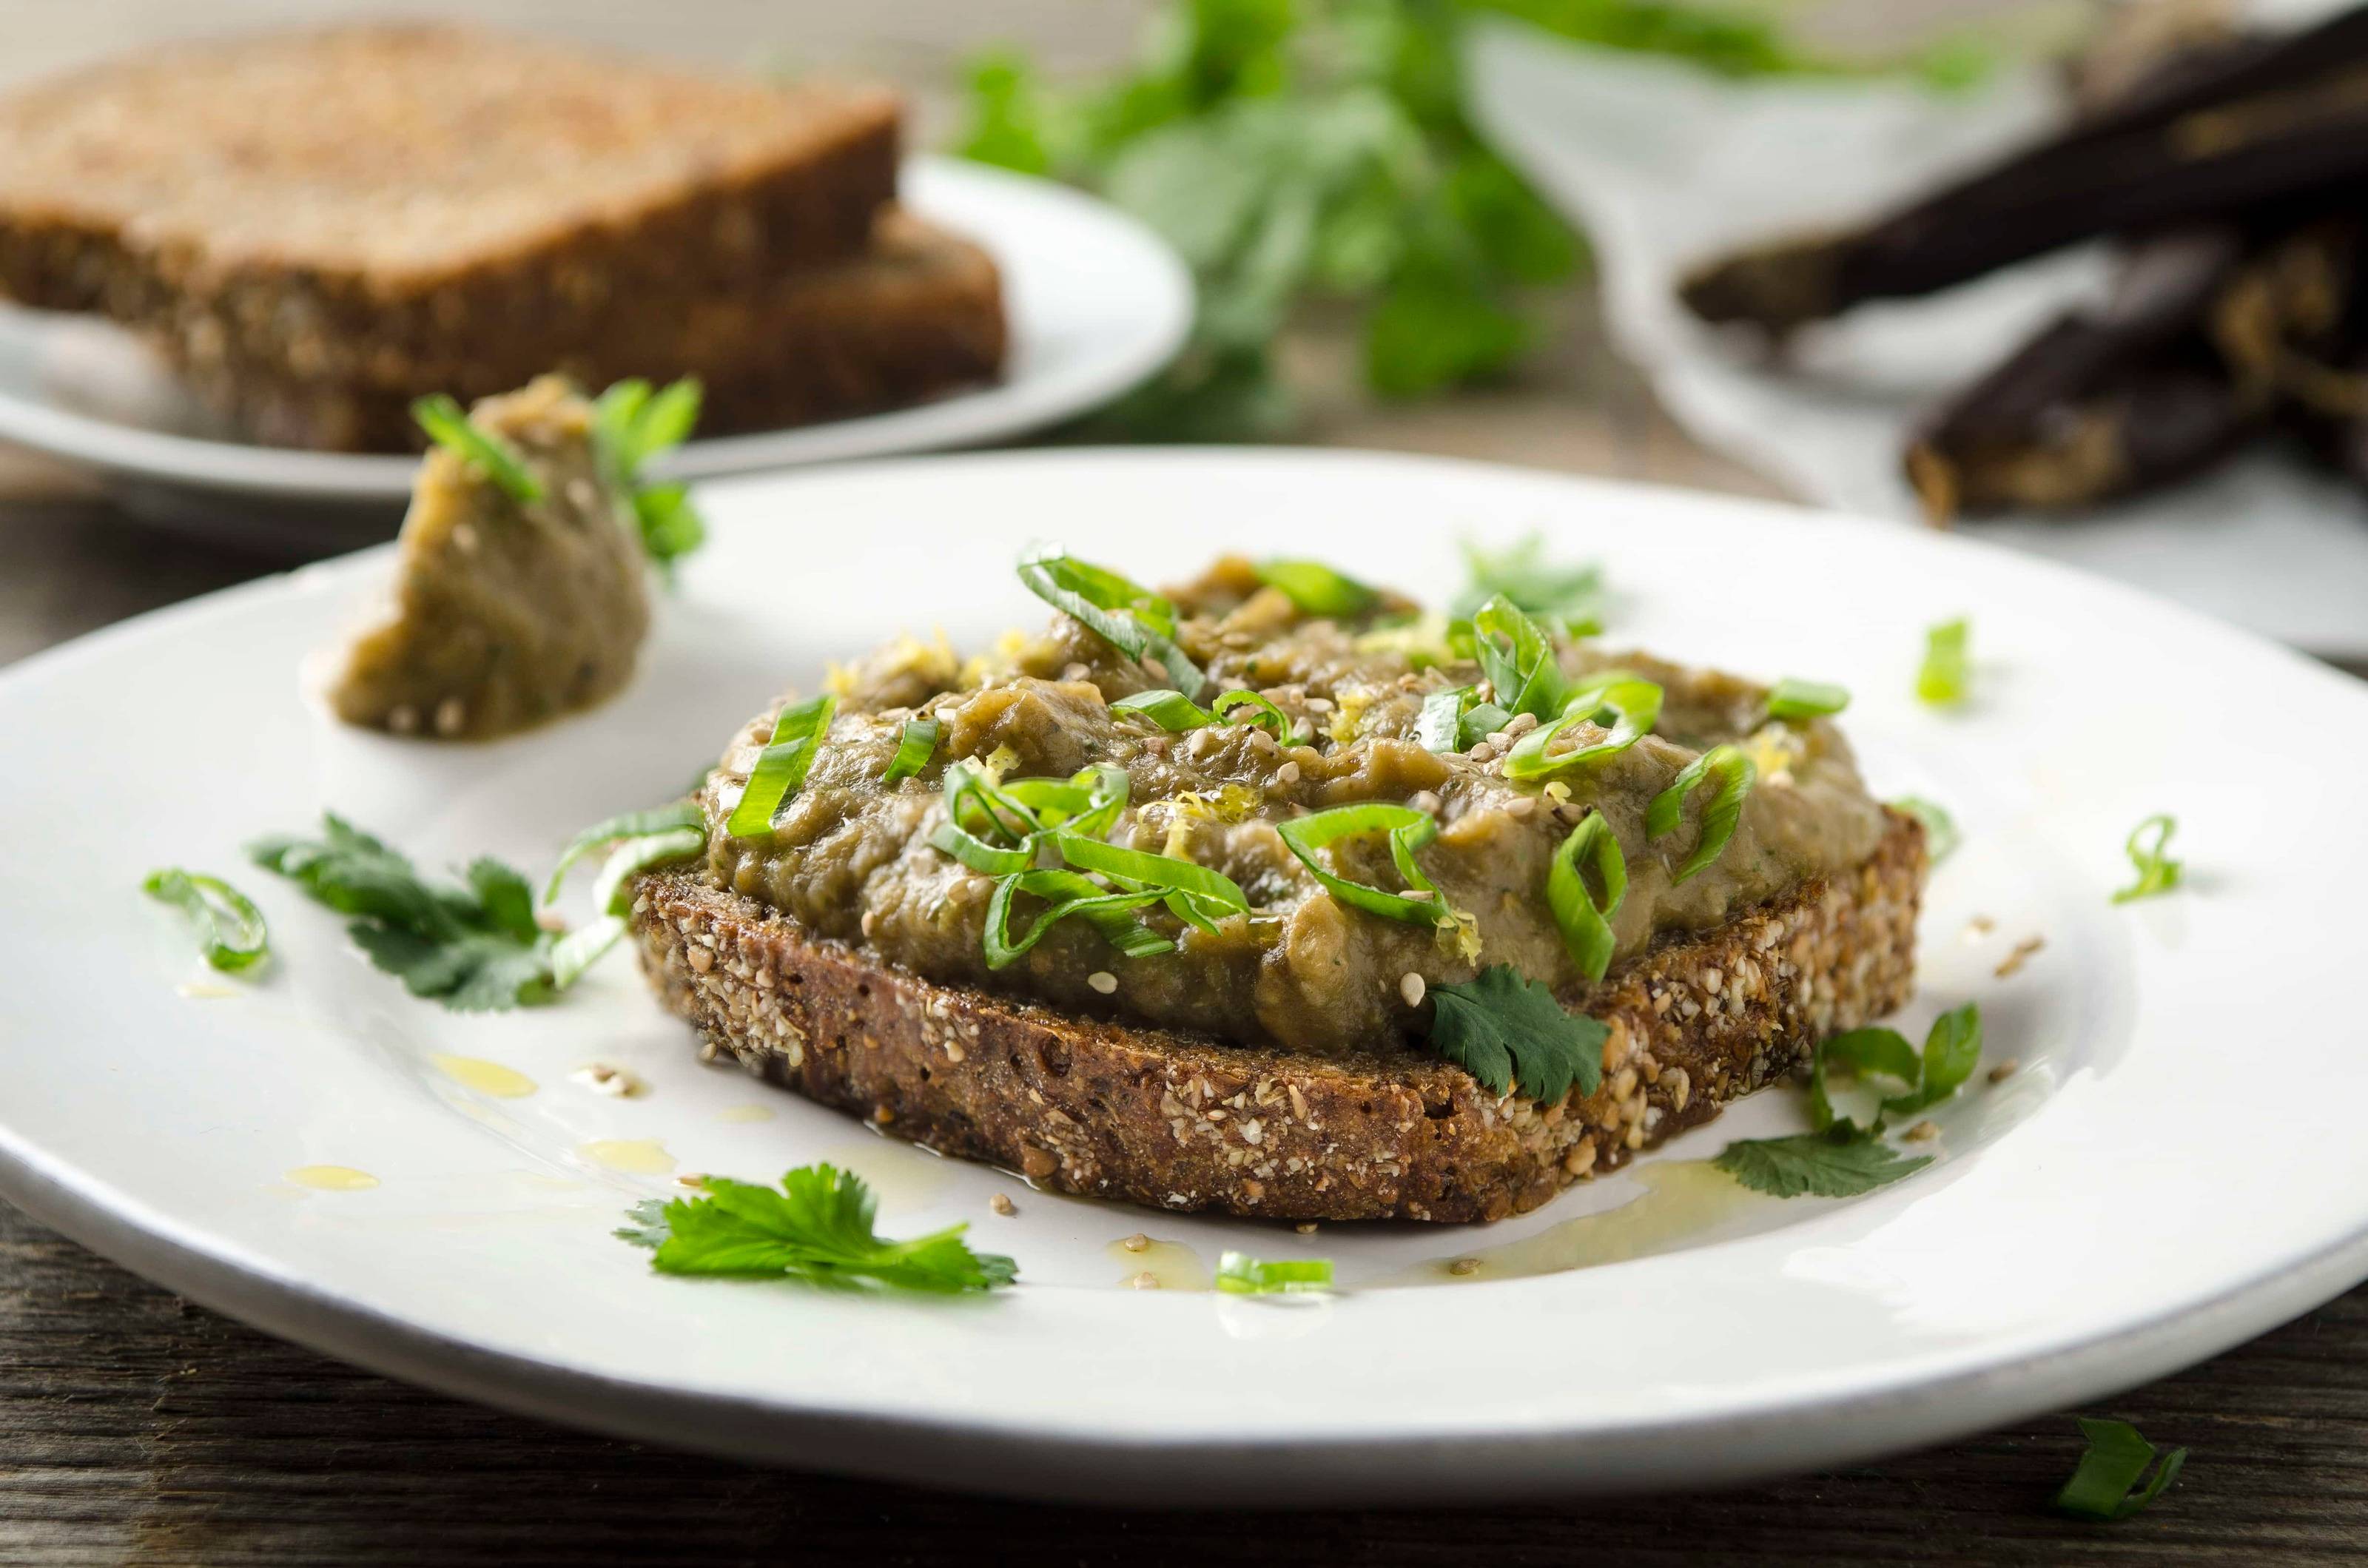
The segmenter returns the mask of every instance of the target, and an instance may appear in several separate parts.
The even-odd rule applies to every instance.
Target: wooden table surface
[[[2368,1289],[2199,1368],[2089,1408],[2136,1421],[2151,1438],[2192,1449],[2181,1483],[2146,1515],[2107,1528],[2059,1519],[2045,1506],[2080,1449],[2068,1414],[2044,1416],[1938,1450],[1739,1491],[1451,1513],[1341,1512],[1296,1517],[1156,1514],[1015,1505],[746,1467],[577,1434],[413,1390],[271,1339],[160,1290],[0,1206],[0,1563],[375,1563],[617,1561],[1114,1563],[1241,1562],[1386,1563],[1759,1561],[2321,1562],[2368,1556]],[[1434,451],[1767,494],[1763,482],[1691,446],[1602,347],[1583,300],[1570,301],[1555,348],[1513,386],[1440,403],[1378,409],[1337,390],[1315,395],[1312,439]],[[0,449],[0,665],[112,620],[278,568],[271,562],[148,530],[120,517],[86,481]],[[855,9],[784,2],[820,28],[814,47],[911,78],[942,74],[949,52],[999,33],[1042,37],[1077,58],[1105,57],[1127,28],[1097,0],[998,0],[993,26],[942,0],[889,0]],[[14,68],[73,59],[198,16],[176,0],[17,0]],[[677,7],[607,8],[506,0],[489,8],[548,23],[599,16],[616,41],[673,46]],[[692,6],[710,29],[705,53],[746,53],[780,28],[755,6]],[[1316,338],[1293,351],[1311,384],[1338,388],[1338,344]],[[204,15],[260,22],[318,11],[280,0],[229,0]]]

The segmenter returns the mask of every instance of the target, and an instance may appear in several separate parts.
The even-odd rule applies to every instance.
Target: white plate
[[[695,440],[664,463],[672,476],[693,479],[1007,439],[1087,411],[1127,390],[1164,365],[1182,344],[1193,312],[1191,278],[1171,248],[1144,226],[1105,203],[1064,187],[950,158],[915,157],[903,171],[903,199],[916,211],[971,237],[991,253],[1003,271],[1012,344],[1006,380],[908,408],[775,431]],[[0,436],[138,483],[274,500],[399,504],[407,496],[416,464],[409,457],[321,453],[260,447],[230,438],[176,387],[161,363],[134,336],[97,318],[63,317],[0,307]]]
[[[2368,1026],[2351,998],[2367,862],[2368,690],[2253,639],[2119,587],[1963,540],[1758,504],[1429,460],[1356,454],[1064,452],[912,461],[712,486],[713,545],[691,563],[636,686],[602,712],[506,744],[447,748],[343,730],[301,697],[298,671],[386,569],[378,552],[244,588],[109,631],[0,676],[10,890],[0,914],[0,1193],[133,1267],[290,1338],[443,1389],[570,1422],[743,1456],[997,1491],[1104,1499],[1414,1502],[1713,1483],[1846,1460],[2082,1401],[2218,1351],[2368,1274]],[[1931,885],[1912,1036],[1943,1006],[1982,1002],[1991,1054],[2023,1065],[1945,1108],[1934,1168],[1856,1202],[1718,1201],[1692,1166],[1733,1136],[1799,1125],[1798,1095],[1769,1092],[1642,1165],[1497,1228],[1281,1227],[1151,1213],[1039,1195],[991,1169],[931,1158],[695,1057],[619,960],[554,1008],[464,1019],[411,999],[349,949],[336,920],[241,860],[240,843],[336,808],[438,865],[485,851],[539,868],[579,824],[668,795],[770,691],[902,627],[973,641],[1041,612],[1009,572],[1015,550],[1042,534],[1156,580],[1227,547],[1312,553],[1437,598],[1458,580],[1453,537],[1539,529],[1611,570],[1621,639],[1746,670],[1844,680],[1858,693],[1848,722],[1875,787],[1947,801],[1968,836]],[[674,1188],[584,1153],[604,1140],[752,1179],[828,1156],[876,1176],[892,1234],[961,1219],[1021,1264],[1023,1286],[989,1301],[914,1301],[659,1278],[608,1232],[630,1200]],[[230,871],[268,909],[279,957],[256,984],[214,983],[138,880],[162,862]],[[1296,1304],[1117,1288],[1143,1264],[1110,1244],[1138,1229],[1192,1248],[1337,1258],[1345,1293]],[[1606,1267],[1415,1289],[1391,1280],[1572,1222]],[[1972,614],[1980,696],[1965,713],[1936,716],[1907,695],[1928,622]],[[2126,832],[2157,810],[2177,812],[2191,884],[2170,897],[2115,907]],[[541,1085],[527,1097],[493,1098],[438,1070],[437,1053],[495,1061]],[[646,1077],[644,1097],[599,1098],[567,1075],[595,1059]],[[323,1164],[373,1173],[371,1190],[305,1190],[284,1173]],[[1991,972],[2013,942],[2047,941],[2014,978]]]

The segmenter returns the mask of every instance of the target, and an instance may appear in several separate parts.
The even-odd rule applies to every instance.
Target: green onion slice
[[[1411,925],[1438,926],[1452,917],[1435,885],[1416,868],[1411,855],[1436,837],[1439,826],[1430,816],[1413,808],[1380,802],[1370,802],[1330,809],[1279,823],[1276,829],[1286,845],[1333,898],[1351,907]],[[1339,877],[1318,858],[1317,851],[1339,840],[1376,833],[1387,833],[1394,862],[1411,888],[1430,895],[1426,899],[1413,898]]]
[[[1249,906],[1241,887],[1220,871],[1183,858],[1135,850],[1064,830],[1054,834],[1053,843],[1068,864],[1081,870],[1101,874],[1132,892],[1153,888],[1186,895],[1198,905],[1224,915],[1246,914]]]
[[[1234,1250],[1223,1253],[1214,1278],[1215,1287],[1220,1292],[1235,1294],[1261,1294],[1326,1290],[1332,1285],[1335,1266],[1328,1259],[1300,1259],[1263,1261]]]
[[[1308,560],[1270,559],[1255,567],[1261,581],[1282,591],[1303,612],[1315,617],[1347,619],[1361,616],[1375,607],[1381,597],[1375,590],[1320,562]]]
[[[168,867],[151,873],[142,884],[146,893],[182,911],[197,927],[205,961],[220,972],[239,972],[264,960],[268,951],[268,930],[261,912],[250,899],[217,877]]]
[[[1624,898],[1627,881],[1622,853],[1607,820],[1599,812],[1591,812],[1578,823],[1555,853],[1548,873],[1546,892],[1549,907],[1563,935],[1566,951],[1575,966],[1591,982],[1600,982],[1607,971],[1617,942],[1610,922]],[[1587,889],[1581,863],[1591,866],[1604,889],[1600,902]]]
[[[567,873],[577,861],[595,849],[617,840],[683,829],[704,830],[704,814],[697,802],[685,800],[662,808],[622,813],[588,827],[575,835],[565,847],[543,891],[542,901],[547,904],[556,899]]]
[[[1551,719],[1564,704],[1569,693],[1549,634],[1508,597],[1501,594],[1486,602],[1472,619],[1474,655],[1492,686],[1495,702],[1513,714],[1529,712],[1542,720]]]
[[[2167,855],[2167,846],[2177,827],[2175,817],[2159,812],[2143,820],[2126,839],[2125,851],[2137,871],[2137,880],[2130,886],[2114,892],[2112,902],[2118,903],[2166,892],[2180,884],[2184,863]]]
[[[1756,767],[1747,754],[1734,744],[1721,744],[1700,756],[1681,772],[1668,789],[1656,795],[1648,808],[1645,824],[1648,837],[1658,838],[1677,828],[1681,822],[1685,799],[1705,780],[1714,785],[1714,794],[1701,814],[1700,835],[1693,852],[1679,866],[1672,881],[1681,883],[1713,863],[1725,847],[1736,828],[1744,801],[1756,781]]]
[[[802,787],[836,710],[837,697],[827,694],[782,708],[778,717],[769,744],[763,750],[741,798],[727,820],[726,832],[733,837],[747,837],[769,832],[781,803]]]
[[[1173,642],[1178,622],[1173,603],[1117,574],[1074,558],[1055,546],[1039,545],[1023,554],[1017,570],[1024,585],[1052,606],[1081,622],[1131,659],[1158,663],[1175,687],[1188,698],[1196,695],[1206,683],[1205,674]]]
[[[1215,722],[1212,715],[1178,691],[1169,688],[1154,688],[1119,699],[1109,704],[1113,713],[1137,713],[1148,718],[1170,733],[1179,733],[1204,727]]]
[[[412,415],[429,437],[481,472],[484,476],[515,500],[522,504],[539,501],[544,492],[518,452],[507,442],[475,426],[459,403],[447,393],[435,393],[416,400],[411,406]]]
[[[941,731],[940,722],[933,718],[909,720],[903,727],[898,747],[882,776],[882,783],[892,783],[918,775],[925,770],[935,753]]]
[[[1292,732],[1292,721],[1275,703],[1259,692],[1239,688],[1222,694],[1212,703],[1211,711],[1220,722],[1241,722],[1267,728],[1278,740],[1288,740]],[[1227,716],[1243,709],[1250,710],[1244,719],[1236,721]]]
[[[1572,692],[1560,716],[1523,735],[1507,757],[1506,776],[1520,780],[1540,778],[1627,749],[1647,733],[1659,720],[1664,690],[1657,684],[1619,672],[1611,672],[1591,680]],[[1581,722],[1603,722],[1608,717],[1610,733],[1600,742],[1549,756],[1547,746],[1563,733]]]
[[[1770,690],[1767,705],[1767,715],[1773,720],[1794,721],[1839,713],[1848,707],[1850,696],[1847,689],[1838,685],[1786,678],[1779,681]]]
[[[1134,957],[1172,950],[1174,943],[1130,916],[1131,912],[1162,899],[1158,892],[1111,892],[1075,872],[1055,869],[1021,871],[1000,880],[987,908],[984,947],[990,970],[1006,969],[1033,948],[1054,924],[1073,916],[1087,918],[1103,937],[1126,956]],[[1052,901],[1017,941],[1010,937],[1009,926],[1012,899],[1020,892]]]
[[[564,936],[552,945],[550,954],[554,989],[565,990],[625,934],[630,905],[629,882],[635,874],[651,867],[696,856],[705,847],[704,825],[673,827],[625,838],[604,863],[594,888],[595,908],[599,912],[594,920]]]
[[[1968,685],[1969,620],[1961,618],[1929,628],[1926,637],[1926,651],[1916,682],[1916,695],[1927,704],[1948,707],[1964,701]]]
[[[702,388],[698,379],[686,377],[654,393],[650,382],[637,378],[618,381],[602,393],[596,403],[596,426],[603,446],[615,463],[620,478],[631,483],[649,459],[684,442],[696,426],[702,402]]]
[[[1889,802],[1893,808],[1917,819],[1925,828],[1929,860],[1937,865],[1959,846],[1962,836],[1951,812],[1938,804],[1920,797],[1902,796]]]
[[[998,791],[1003,801],[1031,812],[1039,831],[1059,828],[1090,836],[1104,835],[1115,824],[1130,797],[1131,778],[1124,769],[1101,765],[1084,769],[1068,778],[1025,778],[1008,781]]]
[[[1435,692],[1427,697],[1417,724],[1417,739],[1426,749],[1443,754],[1462,753],[1487,735],[1495,733],[1509,722],[1512,715],[1497,704],[1476,701],[1476,687],[1463,687]]]
[[[2130,1425],[2117,1420],[2075,1417],[2088,1444],[2075,1472],[2056,1495],[2054,1506],[2058,1511],[2088,1520],[2111,1521],[2127,1517],[2152,1504],[2180,1472],[2188,1451],[2183,1447],[2170,1450],[2148,1480],[2146,1473],[2157,1455],[2157,1448]]]

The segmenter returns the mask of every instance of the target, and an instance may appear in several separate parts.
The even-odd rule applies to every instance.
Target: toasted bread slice
[[[640,314],[571,347],[555,364],[580,385],[598,388],[631,376],[663,383],[688,374],[703,383],[702,435],[779,427],[906,404],[1000,374],[1008,335],[998,269],[984,249],[894,207],[882,215],[871,249],[860,258],[787,275],[760,287],[692,301],[675,310]],[[408,407],[415,397],[439,390],[474,398],[522,379],[503,364],[473,358],[431,368],[418,376],[340,381],[289,377],[221,351],[192,352],[187,338],[166,343],[191,390],[253,438],[268,444],[336,450],[404,450],[422,443]]]
[[[93,311],[305,378],[391,375],[467,358],[503,364],[499,387],[556,365],[562,349],[620,317],[860,253],[895,185],[900,106],[884,89],[815,85],[783,90],[752,79],[709,76],[529,39],[444,26],[381,25],[157,49],[29,86],[0,99],[0,290],[36,308]]]
[[[646,874],[635,888],[632,923],[646,973],[666,1006],[697,1025],[705,1057],[729,1052],[752,1073],[943,1153],[1001,1165],[1057,1190],[1163,1208],[1285,1220],[1488,1221],[1536,1208],[1577,1179],[1609,1169],[1794,1069],[1818,1039],[1881,1017],[1908,997],[1925,854],[1922,828],[1894,812],[1876,852],[1850,874],[1813,881],[1709,932],[1670,937],[1617,968],[1577,1003],[1610,1026],[1600,1088],[1554,1107],[1490,1094],[1458,1066],[1414,1051],[1349,1059],[1235,1045],[925,981],[841,943],[808,938],[794,923],[689,870]]]

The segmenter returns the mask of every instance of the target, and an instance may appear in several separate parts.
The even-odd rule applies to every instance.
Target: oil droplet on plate
[[[1632,1176],[1646,1190],[1625,1204],[1564,1221],[1520,1240],[1491,1247],[1474,1248],[1423,1266],[1385,1284],[1448,1283],[1518,1278],[1579,1269],[1631,1260],[1700,1243],[1740,1215],[1776,1200],[1753,1192],[1706,1160],[1657,1162],[1636,1167]]]
[[[1212,1271],[1194,1250],[1181,1244],[1150,1238],[1138,1233],[1110,1243],[1105,1250],[1122,1270],[1115,1283],[1126,1288],[1155,1288],[1174,1290],[1205,1291],[1212,1288]],[[1147,1278],[1149,1284],[1139,1283]]]
[[[754,1103],[730,1107],[718,1114],[717,1119],[732,1123],[751,1123],[775,1119],[776,1113],[772,1108]]]
[[[191,999],[222,999],[234,997],[240,994],[233,988],[211,982],[199,981],[182,983],[176,986],[176,992],[182,997]]]
[[[675,1170],[677,1162],[657,1139],[637,1140],[598,1140],[579,1145],[579,1153],[588,1160],[612,1170],[633,1175],[665,1175]]]
[[[370,1173],[352,1167],[335,1165],[311,1165],[293,1168],[285,1173],[285,1179],[300,1187],[326,1191],[359,1191],[376,1187],[381,1185],[379,1178]]]
[[[886,1134],[832,1147],[820,1156],[823,1161],[859,1176],[871,1190],[882,1212],[894,1213],[925,1208],[946,1189],[950,1180],[946,1161],[933,1152]]]
[[[534,1094],[538,1086],[534,1081],[523,1074],[496,1062],[478,1058],[436,1053],[429,1060],[445,1074],[461,1085],[495,1097],[508,1098],[522,1097]]]

